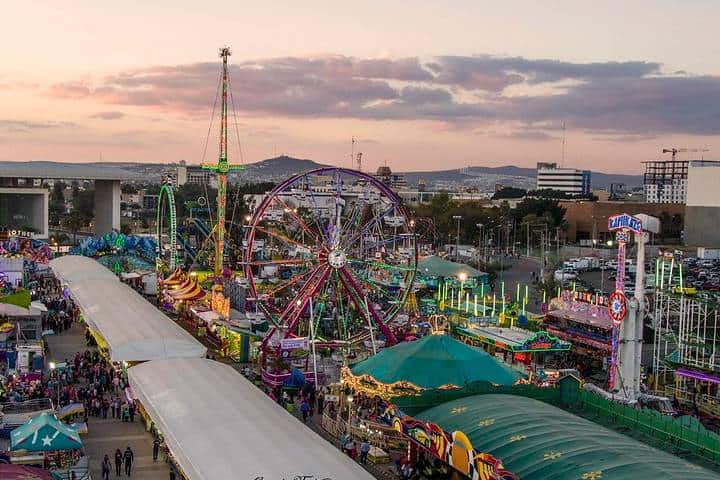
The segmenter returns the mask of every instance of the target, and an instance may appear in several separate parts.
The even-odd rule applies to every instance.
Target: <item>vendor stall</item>
[[[540,331],[534,332],[517,327],[482,326],[469,323],[464,325],[453,326],[452,331],[453,335],[468,344],[482,347],[491,354],[502,354],[505,360],[513,363],[518,362],[526,364],[537,363],[539,357],[549,353],[569,351],[573,345],[550,334],[546,331]]]

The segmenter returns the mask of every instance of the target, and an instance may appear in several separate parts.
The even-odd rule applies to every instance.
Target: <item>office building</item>
[[[588,197],[590,193],[591,179],[591,172],[586,170],[580,170],[569,168],[558,168],[556,163],[541,163],[537,163],[536,186],[537,190],[545,190],[549,189],[561,192],[571,196],[584,197]]]
[[[679,203],[683,204],[686,203],[688,167],[689,161],[685,160],[670,160],[668,161],[655,161],[643,162],[645,166],[643,185],[645,201],[648,203]]]

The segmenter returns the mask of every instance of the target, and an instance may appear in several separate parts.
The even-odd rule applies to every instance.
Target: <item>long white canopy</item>
[[[80,281],[106,279],[118,281],[118,277],[98,262],[88,257],[77,255],[68,255],[51,260],[49,264],[55,275],[60,280],[69,284]]]
[[[114,279],[94,279],[70,283],[68,288],[71,295],[81,309],[86,322],[102,336],[108,344],[112,361],[136,362],[170,358],[191,357],[204,357],[207,349],[199,342],[130,287]]]
[[[167,444],[185,474],[192,480],[245,479],[279,479],[304,478],[342,480],[369,479],[373,478],[357,464],[292,416],[229,366],[211,360],[183,359],[153,361],[129,368],[129,381],[134,393],[164,436]]]

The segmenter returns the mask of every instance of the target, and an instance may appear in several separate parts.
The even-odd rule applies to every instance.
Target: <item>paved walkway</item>
[[[161,458],[156,464],[152,460],[152,436],[145,430],[143,422],[136,416],[136,421],[123,423],[116,419],[109,418],[105,420],[90,416],[88,423],[89,434],[81,436],[85,447],[85,452],[90,458],[90,467],[92,476],[94,480],[102,479],[101,470],[101,465],[104,454],[108,454],[113,465],[111,479],[117,478],[114,473],[114,451],[118,448],[123,452],[128,445],[133,450],[135,460],[133,466],[131,477],[143,480],[167,480],[169,476],[169,467]],[[49,347],[48,361],[63,362],[66,358],[71,361],[76,351],[84,351],[86,347],[83,327],[75,324],[70,330],[47,338]]]

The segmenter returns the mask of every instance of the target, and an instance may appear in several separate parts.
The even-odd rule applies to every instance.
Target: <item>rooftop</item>
[[[0,161],[0,178],[33,178],[56,179],[85,180],[135,180],[139,178],[138,174],[120,168],[82,164],[45,161],[18,162],[10,161]]]

